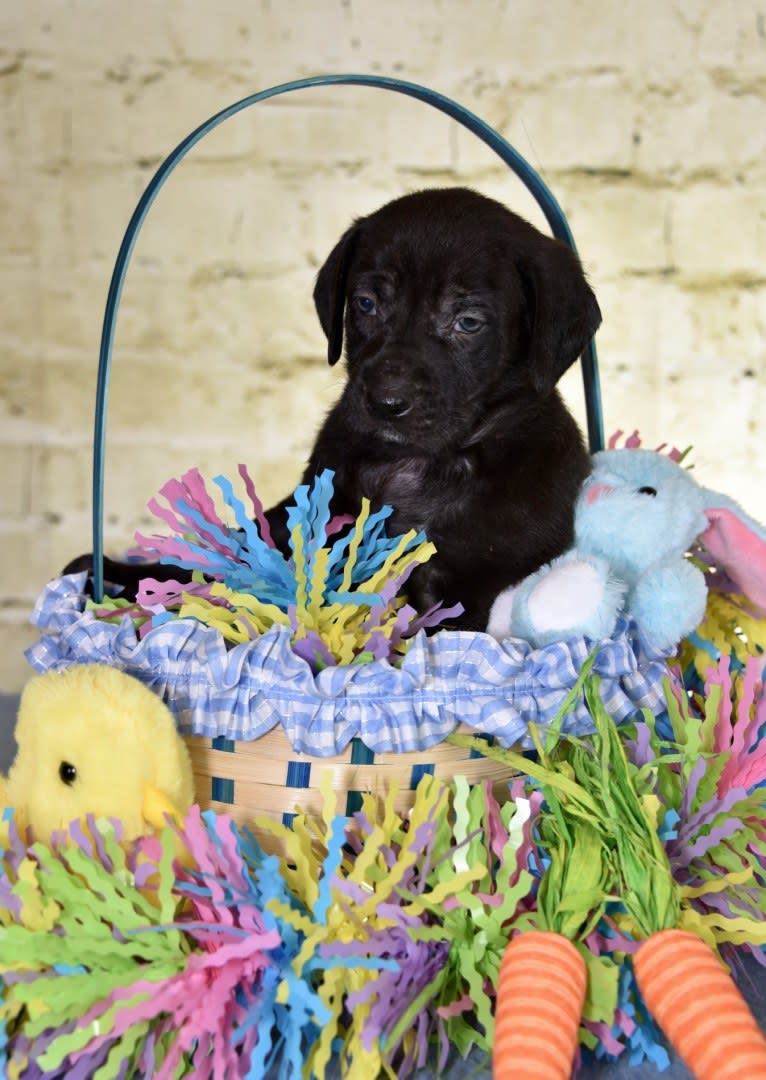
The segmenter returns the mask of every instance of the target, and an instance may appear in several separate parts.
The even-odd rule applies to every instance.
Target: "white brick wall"
[[[19,686],[27,674],[21,651],[32,637],[25,621],[40,586],[71,555],[89,547],[90,446],[98,341],[108,279],[125,224],[159,160],[208,115],[257,89],[292,78],[324,71],[369,71],[422,81],[461,101],[495,126],[544,174],[567,214],[605,315],[599,339],[607,429],[640,427],[648,442],[694,443],[700,479],[733,495],[766,520],[766,12],[760,0],[739,3],[554,0],[541,9],[536,0],[388,0],[294,0],[290,3],[192,0],[28,0],[0,5],[0,442],[0,690]],[[195,149],[159,197],[139,240],[126,284],[118,329],[109,434],[107,536],[119,548],[146,519],[145,502],[167,477],[190,465],[227,471],[246,458],[267,500],[290,490],[319,417],[337,392],[338,376],[323,364],[324,343],[311,307],[312,276],[348,219],[403,191],[432,183],[471,183],[541,223],[541,215],[524,191],[482,144],[432,109],[381,91],[340,88],[291,95],[231,119]],[[581,416],[579,375],[570,373],[565,389]]]

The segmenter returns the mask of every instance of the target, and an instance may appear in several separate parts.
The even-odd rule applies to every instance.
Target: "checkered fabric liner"
[[[167,701],[185,734],[241,743],[259,739],[280,727],[294,752],[325,758],[341,754],[357,739],[375,754],[428,751],[461,724],[506,746],[530,746],[529,722],[543,728],[553,721],[595,644],[583,638],[535,649],[519,639],[499,643],[486,634],[448,631],[416,638],[399,666],[380,661],[327,668],[316,674],[290,649],[290,629],[276,626],[254,641],[228,648],[220,633],[192,619],[171,621],[153,629],[140,640],[128,616],[118,624],[103,622],[84,609],[85,575],[73,575],[52,581],[40,595],[32,620],[40,632],[40,639],[26,653],[37,671],[66,667],[73,663],[103,663],[120,668],[144,681]],[[662,681],[667,674],[666,656],[648,644],[635,624],[622,621],[611,640],[600,642],[592,671],[600,677],[601,694],[608,712],[619,722],[645,708],[659,714],[664,708]],[[580,735],[592,729],[592,721],[582,698],[566,717],[563,730]]]

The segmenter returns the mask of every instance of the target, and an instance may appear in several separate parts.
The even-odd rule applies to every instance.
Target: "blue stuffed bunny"
[[[705,611],[707,590],[704,574],[685,557],[696,540],[708,550],[714,563],[729,576],[754,605],[766,611],[766,531],[728,498],[698,485],[687,470],[666,455],[642,448],[601,451],[593,456],[593,470],[584,485],[575,507],[575,544],[568,552],[498,596],[490,613],[488,632],[497,638],[520,637],[537,646],[582,635],[594,639],[610,638],[619,614],[632,616],[655,647],[670,650],[699,624]]]

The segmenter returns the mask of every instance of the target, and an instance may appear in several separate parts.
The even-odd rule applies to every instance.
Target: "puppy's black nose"
[[[395,394],[382,394],[378,395],[368,392],[366,396],[366,407],[371,416],[380,420],[391,420],[403,417],[412,410],[412,402],[406,398]]]

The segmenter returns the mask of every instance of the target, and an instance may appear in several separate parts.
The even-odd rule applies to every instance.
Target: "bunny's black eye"
[[[77,770],[75,766],[69,762],[65,761],[62,761],[59,766],[59,776],[62,782],[68,786],[71,786],[77,778]]]
[[[654,497],[657,495],[657,490],[650,486],[643,486],[638,489],[639,493]]]

